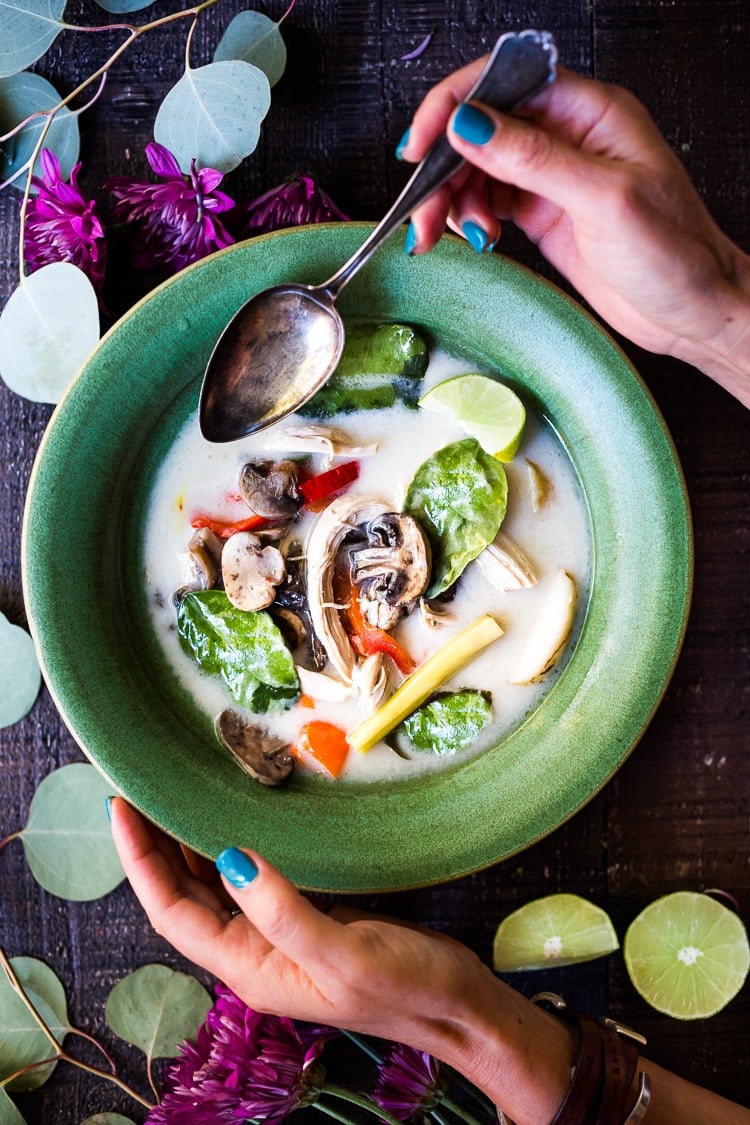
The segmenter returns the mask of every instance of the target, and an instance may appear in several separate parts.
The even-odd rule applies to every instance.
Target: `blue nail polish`
[[[395,157],[400,160],[403,158],[403,152],[409,141],[410,135],[410,126],[405,132],[399,142],[395,150]]]
[[[476,252],[481,254],[487,247],[487,236],[482,227],[472,221],[467,221],[462,224],[462,230],[468,242]]]
[[[111,807],[112,797],[108,795],[105,799],[105,809],[108,821],[112,822],[111,821]]]
[[[416,245],[416,233],[412,222],[410,222],[407,230],[405,244],[405,253],[409,256],[413,255]]]
[[[464,104],[459,107],[454,116],[452,126],[455,133],[462,139],[472,144],[483,145],[489,141],[493,134],[495,125],[491,118],[473,105]]]
[[[217,857],[216,866],[219,871],[235,888],[242,889],[248,887],[258,874],[258,870],[255,864],[240,850],[236,848],[228,848]]]

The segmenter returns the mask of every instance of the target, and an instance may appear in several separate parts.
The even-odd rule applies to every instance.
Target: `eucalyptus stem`
[[[0,850],[13,840],[21,837],[23,833],[23,830],[19,830],[15,832],[8,835],[2,839],[0,839]]]
[[[77,1028],[70,1027],[66,1029],[67,1033],[80,1037],[87,1041],[97,1048],[104,1057],[115,1074],[117,1069],[115,1062],[106,1050],[95,1037]]]
[[[9,959],[2,948],[0,948],[0,964],[5,972],[10,984],[27,1008],[43,1033],[55,1049],[55,1058],[43,1061],[50,1062],[55,1060],[67,1062],[86,1072],[114,1083],[130,1097],[146,1108],[154,1108],[151,1104],[115,1074],[110,1073],[82,1061],[69,1054],[58,1042],[53,1033],[22,986]]]
[[[322,1088],[322,1092],[349,1102],[372,1113],[390,1125],[404,1125],[400,1121],[369,1098],[334,1084],[326,1082]]]
[[[39,1067],[56,1063],[58,1060],[58,1054],[49,1058],[40,1060],[27,1064],[11,1074],[0,1080],[0,1089],[10,1085],[14,1081],[29,1072]]]

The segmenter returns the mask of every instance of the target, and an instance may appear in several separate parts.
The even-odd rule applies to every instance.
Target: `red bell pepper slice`
[[[390,656],[402,674],[407,675],[414,671],[416,664],[406,649],[388,632],[368,624],[362,612],[356,589],[351,594],[347,610],[348,619],[352,629],[351,644],[359,654],[366,656],[376,653],[383,653]]]
[[[359,477],[359,461],[353,460],[338,465],[299,484],[299,490],[304,499],[307,506],[314,508],[327,502],[346,488]]]
[[[199,514],[191,519],[191,527],[198,529],[206,527],[222,538],[226,539],[238,532],[251,531],[261,528],[267,524],[268,520],[263,517],[255,515],[243,520],[227,521],[221,521],[206,515]]]

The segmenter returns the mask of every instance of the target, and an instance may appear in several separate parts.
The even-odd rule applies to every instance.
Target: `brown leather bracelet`
[[[567,1092],[550,1125],[596,1125],[598,1107],[600,1103],[603,1074],[603,1055],[601,1045],[601,1033],[598,1025],[590,1016],[569,1010],[562,999],[549,992],[533,998],[534,1002],[547,1002],[551,1004],[555,1015],[577,1028],[579,1032],[579,1049]]]
[[[620,1030],[621,1025],[605,1019],[600,1025],[602,1034],[602,1046],[604,1061],[604,1077],[600,1112],[597,1118],[597,1125],[622,1125],[626,1117],[629,1097],[638,1062],[639,1055],[636,1040]]]

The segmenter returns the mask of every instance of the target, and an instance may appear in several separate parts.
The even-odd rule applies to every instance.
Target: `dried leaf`
[[[62,898],[78,901],[86,901],[106,895],[123,880],[124,876],[113,842],[105,808],[105,798],[113,792],[113,786],[92,765],[75,762],[52,772],[40,784],[32,801],[28,822],[21,835],[28,863],[35,878],[46,890]]]
[[[54,1052],[50,1042],[4,972],[0,971],[0,1079],[5,1078],[27,1065],[49,1058]],[[54,971],[42,961],[28,957],[19,957],[11,959],[11,965],[23,989],[60,1045],[69,1029],[66,1000],[63,986]],[[14,1090],[30,1090],[41,1086],[55,1069],[56,1061],[37,1068],[9,1084],[8,1088]],[[0,1114],[0,1123],[5,1121]]]
[[[0,612],[0,729],[10,726],[24,717],[34,704],[40,688],[41,674],[33,641],[25,630],[11,623]]]
[[[99,339],[99,318],[96,294],[87,276],[70,262],[55,262],[40,269],[24,279],[11,295],[0,316],[0,375],[11,390],[33,401],[56,403]]]
[[[212,1003],[209,993],[195,978],[171,969],[166,965],[152,964],[137,969],[115,985],[108,997],[105,1014],[108,1025],[115,1034],[144,1052],[149,1062],[156,1058],[175,1057],[181,1042],[194,1037]]]

